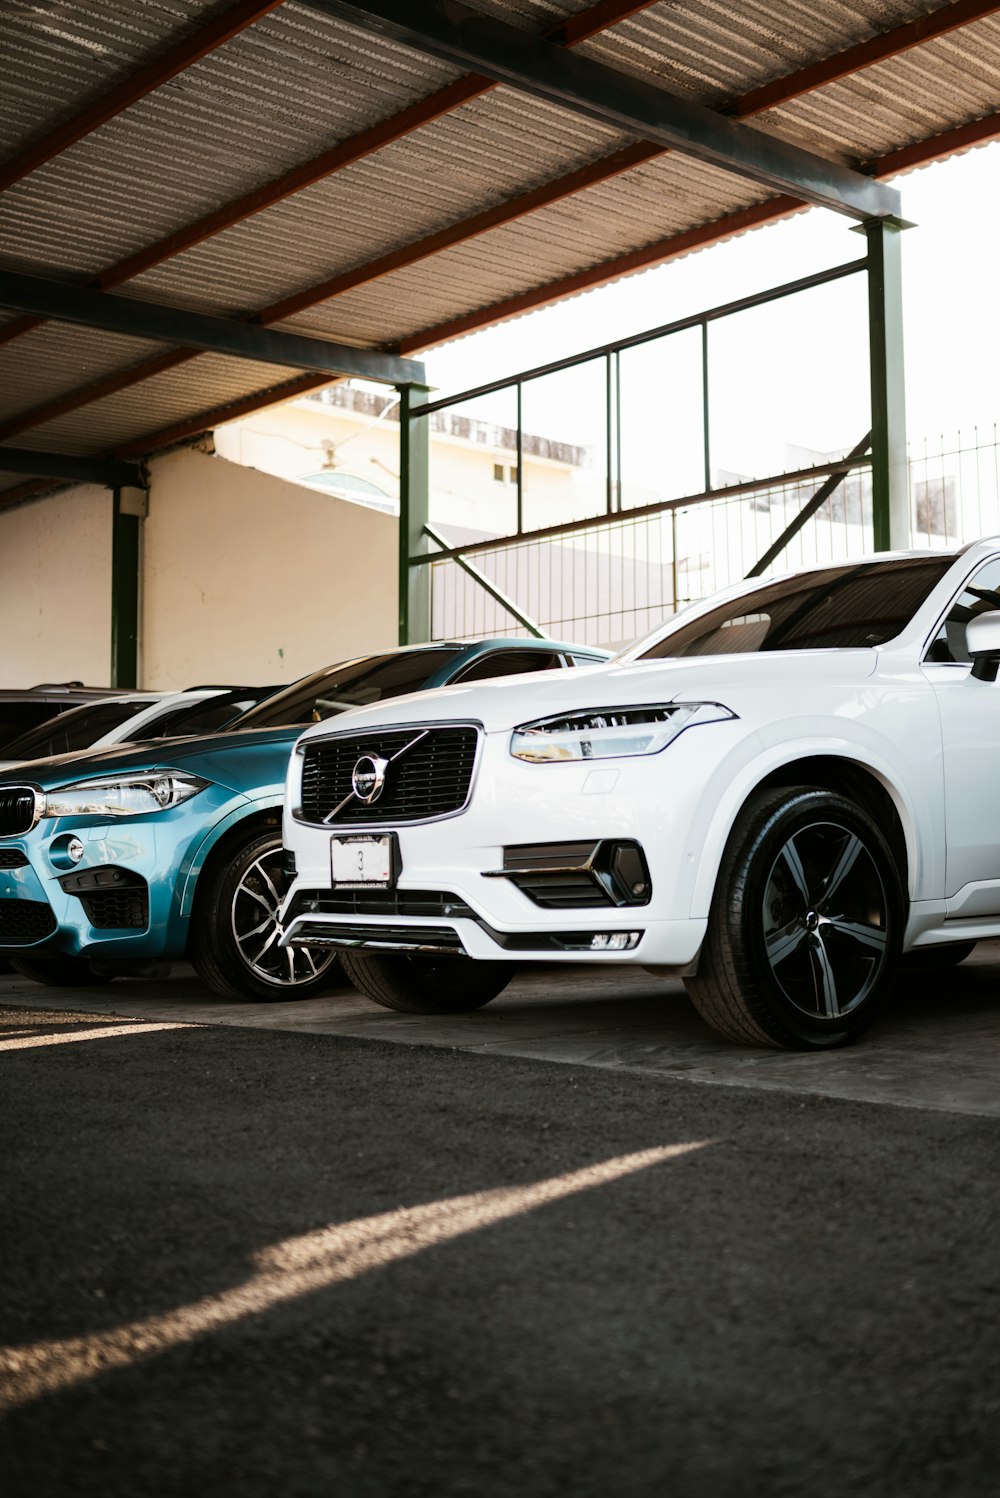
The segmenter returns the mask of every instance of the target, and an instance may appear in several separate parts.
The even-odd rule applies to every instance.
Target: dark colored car
[[[0,750],[27,731],[49,720],[68,709],[104,698],[121,695],[120,689],[87,687],[77,681],[60,684],[43,684],[32,688],[0,690]]]

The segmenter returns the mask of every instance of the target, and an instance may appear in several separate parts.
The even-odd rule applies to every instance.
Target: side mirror
[[[992,682],[996,680],[1000,666],[1000,611],[991,611],[974,616],[966,625],[966,648],[973,663],[972,676],[979,680]]]

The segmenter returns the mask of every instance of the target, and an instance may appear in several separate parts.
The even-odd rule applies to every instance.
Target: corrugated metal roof
[[[207,353],[191,363],[152,378],[114,396],[90,404],[85,408],[41,425],[32,431],[30,445],[48,451],[95,453],[127,445],[151,431],[158,431],[190,418],[203,411],[258,392],[270,391],[299,372],[295,369],[261,364]]]
[[[480,95],[126,280],[121,293],[219,315],[244,316],[345,273],[359,283],[295,312],[278,325],[365,347],[388,347],[540,289],[759,203],[771,195],[752,181],[668,152],[463,241],[465,221],[610,157],[633,137],[516,89],[484,85]],[[0,266],[84,282],[455,83],[459,69],[288,0],[0,193]],[[708,106],[730,111],[751,91],[943,8],[921,0],[741,0],[656,0],[579,44],[580,53]],[[213,0],[60,0],[51,6],[9,5],[0,10],[0,167],[227,9]],[[872,161],[1000,108],[1000,16],[992,14],[757,114],[752,124],[840,162]],[[6,438],[18,445],[83,453],[106,453],[233,401],[271,390],[294,372],[205,354]],[[113,373],[140,367],[164,345],[50,323],[3,344],[5,314],[0,316],[0,427]],[[538,35],[589,10],[586,0],[476,0],[478,9]],[[420,241],[457,225],[456,242],[424,255]],[[393,253],[400,261],[390,273],[368,278],[368,263]]]

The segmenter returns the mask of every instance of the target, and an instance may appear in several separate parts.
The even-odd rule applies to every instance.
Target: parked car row
[[[0,776],[0,948],[18,971],[43,983],[86,983],[188,957],[203,980],[222,997],[270,1000],[312,996],[333,981],[334,951],[280,947],[280,907],[286,885],[279,819],[289,752],[302,729],[350,709],[447,682],[476,682],[502,675],[556,670],[605,660],[608,652],[544,641],[497,639],[466,644],[444,642],[361,657],[323,669],[268,696],[215,734],[91,748],[8,769]]]
[[[418,647],[320,672],[256,707],[227,735],[34,764],[0,779],[0,941],[25,972],[87,960],[97,973],[123,960],[187,955],[216,992],[261,998],[305,996],[323,988],[338,960],[352,983],[381,1005],[412,1012],[469,1011],[491,1000],[524,961],[639,967],[683,978],[695,1006],[714,1029],[738,1043],[819,1050],[851,1042],[875,1019],[902,961],[943,968],[1000,930],[1000,539],[949,551],[876,556],[741,585],[693,607],[611,661],[590,664],[576,647],[506,642]],[[512,652],[525,653],[515,679]]]

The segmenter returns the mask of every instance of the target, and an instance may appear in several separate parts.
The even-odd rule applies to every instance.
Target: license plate
[[[336,886],[389,886],[392,882],[392,839],[390,835],[376,836],[337,836],[331,838],[332,883]]]

